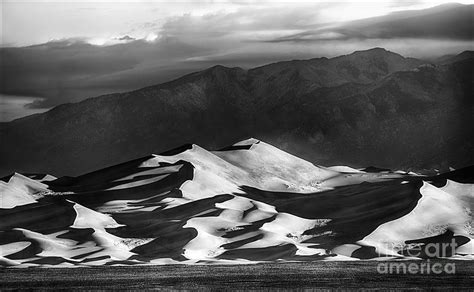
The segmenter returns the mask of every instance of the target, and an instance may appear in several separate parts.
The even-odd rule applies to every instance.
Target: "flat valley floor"
[[[344,262],[269,263],[246,265],[201,265],[135,266],[76,268],[6,268],[0,269],[0,290],[32,289],[39,290],[61,290],[82,289],[89,290],[122,289],[207,290],[255,290],[292,289],[296,290],[329,289],[341,288],[345,290],[375,289],[434,290],[472,291],[474,287],[474,263],[470,261],[455,261],[456,274],[443,273],[439,274],[430,273],[406,274],[381,274],[376,270],[379,264],[386,264],[394,262],[357,261]],[[430,261],[431,265],[438,262],[445,265],[448,261]],[[419,265],[423,261],[412,261]],[[402,261],[407,264],[412,262]]]

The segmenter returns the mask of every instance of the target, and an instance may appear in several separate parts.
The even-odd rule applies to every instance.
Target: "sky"
[[[88,1],[2,0],[2,22],[1,37],[3,46],[24,46],[43,43],[50,41],[71,38],[83,38],[93,44],[102,44],[113,43],[116,38],[127,36],[152,40],[166,31],[166,27],[178,21],[193,21],[202,23],[211,18],[222,16],[235,18],[237,25],[235,31],[258,24],[267,28],[260,27],[258,37],[277,36],[308,25],[324,24],[383,15],[396,11],[411,9],[422,9],[450,2],[440,0],[382,1],[238,1],[138,1],[102,0]],[[457,1],[457,3],[472,4],[473,1]],[[285,18],[289,15],[297,17]],[[273,21],[278,19],[284,22]],[[241,32],[243,37],[246,32]]]
[[[184,74],[218,64],[248,68],[280,60],[301,59],[324,56],[331,57],[373,47],[383,47],[407,56],[431,58],[445,54],[452,54],[473,48],[472,21],[472,6],[443,5],[437,10],[424,11],[438,5],[449,3],[445,1],[264,1],[100,1],[47,1],[1,0],[1,61],[2,84],[0,90],[0,121],[7,121],[33,113],[44,111],[59,104],[78,101],[98,95],[130,90],[167,81]],[[456,3],[474,4],[473,0]]]

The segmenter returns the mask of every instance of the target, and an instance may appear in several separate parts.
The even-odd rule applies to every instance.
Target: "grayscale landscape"
[[[474,124],[473,75],[474,61],[473,2],[447,3],[440,1],[321,2],[235,1],[145,2],[139,1],[17,2],[2,1],[0,117],[0,289],[56,290],[151,289],[205,290],[374,289],[473,290],[474,233],[472,214],[474,203]]]

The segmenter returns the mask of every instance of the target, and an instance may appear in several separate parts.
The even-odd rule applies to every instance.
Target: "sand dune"
[[[0,193],[2,196],[0,202],[0,208],[11,208],[36,202],[33,196],[33,194],[43,191],[46,191],[48,186],[40,182],[43,180],[35,180],[20,174],[16,173],[9,177],[7,182],[0,180]]]
[[[256,139],[249,139],[217,151],[208,151],[196,145],[188,145],[157,155],[152,155],[76,177],[55,178],[50,176],[14,174],[0,182],[1,203],[0,214],[0,265],[21,267],[38,266],[57,266],[66,267],[103,265],[248,263],[283,260],[294,261],[378,259],[413,257],[412,247],[454,242],[452,251],[442,256],[459,259],[473,259],[472,207],[474,203],[474,170],[469,168],[429,177],[397,171],[371,169],[359,170],[344,166],[325,167],[312,164]],[[420,258],[430,257],[425,251],[418,254]]]
[[[406,241],[435,236],[449,231],[456,235],[460,235],[465,237],[469,243],[469,237],[473,235],[473,231],[471,226],[472,220],[472,206],[474,206],[474,193],[470,192],[460,193],[445,191],[453,188],[448,186],[454,184],[448,181],[447,187],[443,190],[425,182],[420,189],[422,196],[418,201],[416,207],[404,216],[381,225],[369,235],[362,240],[364,243],[384,249],[391,249],[395,252],[399,252],[404,246]],[[465,196],[468,200],[463,200]]]

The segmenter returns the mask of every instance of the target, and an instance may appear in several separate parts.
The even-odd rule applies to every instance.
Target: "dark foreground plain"
[[[371,289],[434,290],[472,291],[474,287],[474,264],[470,261],[455,261],[456,269],[456,274],[394,274],[381,274],[377,272],[377,265],[382,262],[356,261],[358,262],[322,262],[300,263],[270,263],[250,265],[211,265],[183,266],[179,265],[157,266],[130,266],[86,268],[38,268],[16,269],[12,268],[0,270],[0,290],[19,289],[56,290],[84,289],[88,290],[119,289],[148,289],[203,290],[233,290],[314,289],[334,289],[341,288],[350,290]],[[447,261],[431,261],[431,265],[438,262],[446,265]]]

